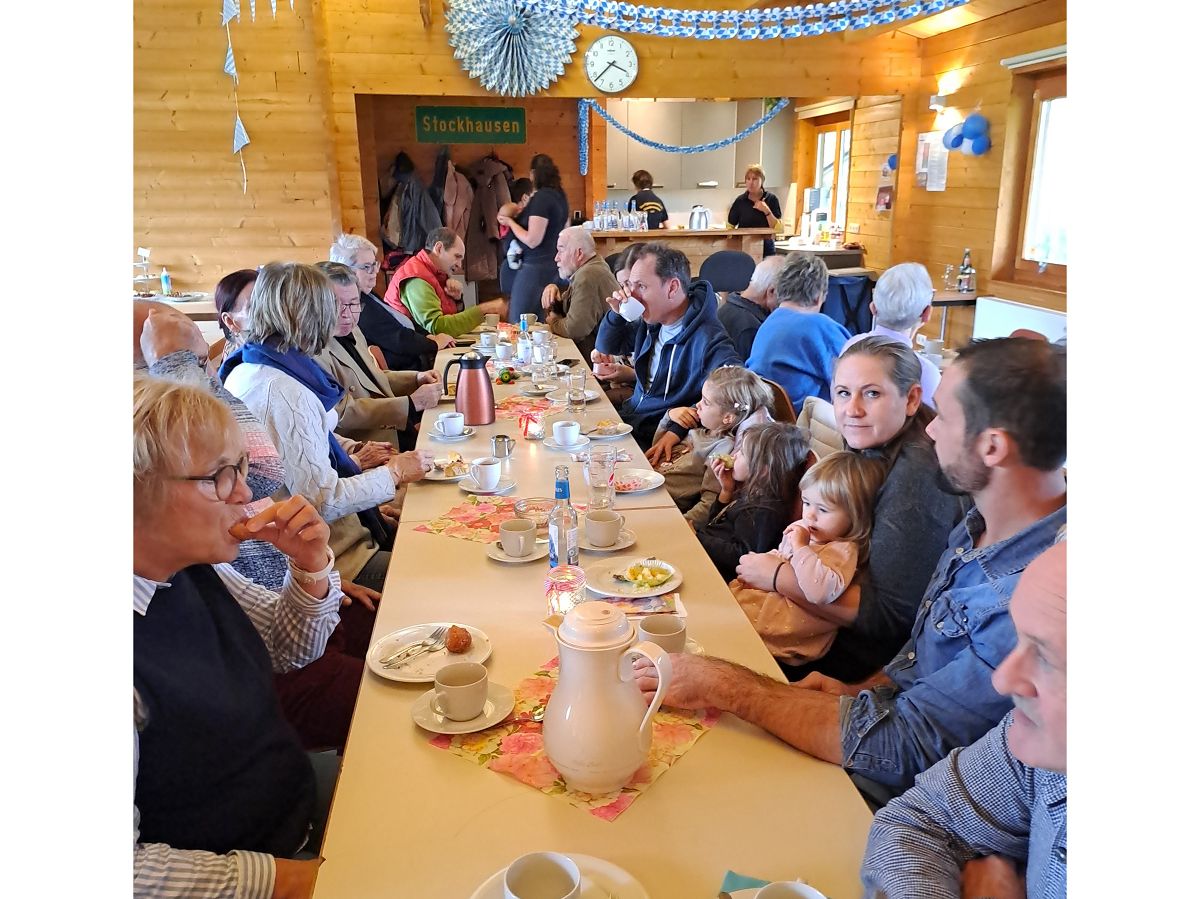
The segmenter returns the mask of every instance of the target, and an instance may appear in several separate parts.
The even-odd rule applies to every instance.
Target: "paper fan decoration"
[[[487,90],[505,96],[525,96],[543,91],[561,75],[575,50],[575,39],[579,36],[573,19],[552,9],[542,8],[532,0],[452,0],[447,15],[446,27],[454,54],[470,77],[477,80]]]

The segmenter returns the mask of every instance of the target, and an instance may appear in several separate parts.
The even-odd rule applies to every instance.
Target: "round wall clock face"
[[[585,55],[585,71],[592,84],[598,89],[607,93],[619,92],[630,86],[636,78],[638,67],[638,58],[632,45],[625,39],[619,36],[609,35],[600,38],[591,44]]]

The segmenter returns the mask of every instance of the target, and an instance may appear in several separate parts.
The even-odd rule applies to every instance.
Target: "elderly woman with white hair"
[[[875,318],[875,326],[871,331],[852,336],[844,345],[843,349],[869,336],[885,336],[912,348],[917,331],[930,320],[932,309],[931,304],[935,291],[928,273],[923,265],[916,263],[901,263],[886,270],[876,283],[870,308]],[[931,359],[918,353],[921,369],[920,383],[923,403],[933,409],[933,395],[940,381],[940,371]]]
[[[331,281],[315,267],[298,263],[270,263],[261,269],[251,297],[244,345],[220,367],[226,389],[241,398],[266,427],[284,464],[286,491],[307,497],[331,526],[331,542],[342,578],[381,591],[390,559],[391,533],[377,507],[394,500],[398,485],[421,479],[431,464],[430,454],[423,451],[395,454],[379,467],[363,472],[346,452],[350,441],[333,434],[338,421],[335,410],[345,391],[314,361],[331,340],[339,317]]]
[[[358,327],[370,345],[379,348],[389,369],[401,371],[423,371],[432,367],[434,357],[438,351],[454,344],[454,338],[446,334],[428,334],[409,318],[390,308],[375,291],[380,266],[377,249],[367,238],[343,232],[331,246],[329,260],[349,266],[354,271],[360,291],[361,312]]]
[[[296,670],[320,657],[337,623],[342,592],[328,543],[329,528],[307,500],[297,495],[248,517],[247,455],[238,423],[226,405],[207,391],[140,374],[134,377],[133,470],[134,895],[308,897],[319,861],[293,858],[320,839],[333,777],[318,778],[311,760],[282,714],[272,683],[273,674]],[[247,580],[230,567],[243,541],[252,537],[270,543],[288,559],[288,573],[278,594]]]

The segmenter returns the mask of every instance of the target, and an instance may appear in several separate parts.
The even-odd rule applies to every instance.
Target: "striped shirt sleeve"
[[[235,851],[223,855],[205,851],[175,849],[164,843],[140,843],[140,813],[135,803],[133,811],[134,854],[133,867],[133,895],[138,899],[256,899],[270,899],[274,888],[275,872],[274,859],[269,855],[255,852]],[[139,738],[135,722],[134,733],[134,780],[136,784],[139,761]]]
[[[324,653],[327,641],[340,620],[338,613],[343,595],[337,570],[331,571],[329,590],[325,598],[317,599],[305,592],[295,580],[289,568],[281,591],[276,593],[245,578],[227,563],[212,566],[223,583],[245,612],[266,644],[274,672],[281,673],[301,668],[316,660]]]

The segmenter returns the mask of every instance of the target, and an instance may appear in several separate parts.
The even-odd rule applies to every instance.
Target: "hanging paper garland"
[[[645,6],[611,0],[530,0],[527,6],[537,6],[544,15],[560,15],[577,24],[594,26],[614,31],[663,37],[715,40],[789,39],[858,30],[934,14],[968,4],[969,0],[915,0],[909,4],[901,0],[847,0],[831,3],[743,10],[698,10]]]
[[[446,27],[454,54],[470,77],[479,81],[484,88],[504,96],[525,96],[545,90],[560,76],[575,50],[575,40],[578,36],[573,17],[532,0],[454,0],[447,13]]]
[[[665,144],[646,138],[634,132],[611,116],[599,103],[591,99],[580,99],[579,104],[579,157],[581,174],[587,174],[588,168],[589,125],[588,110],[593,110],[611,126],[630,138],[650,148],[664,152],[689,155],[720,149],[740,141],[757,131],[768,123],[790,104],[789,98],[781,98],[771,109],[758,120],[732,136],[704,144],[678,146]]]

